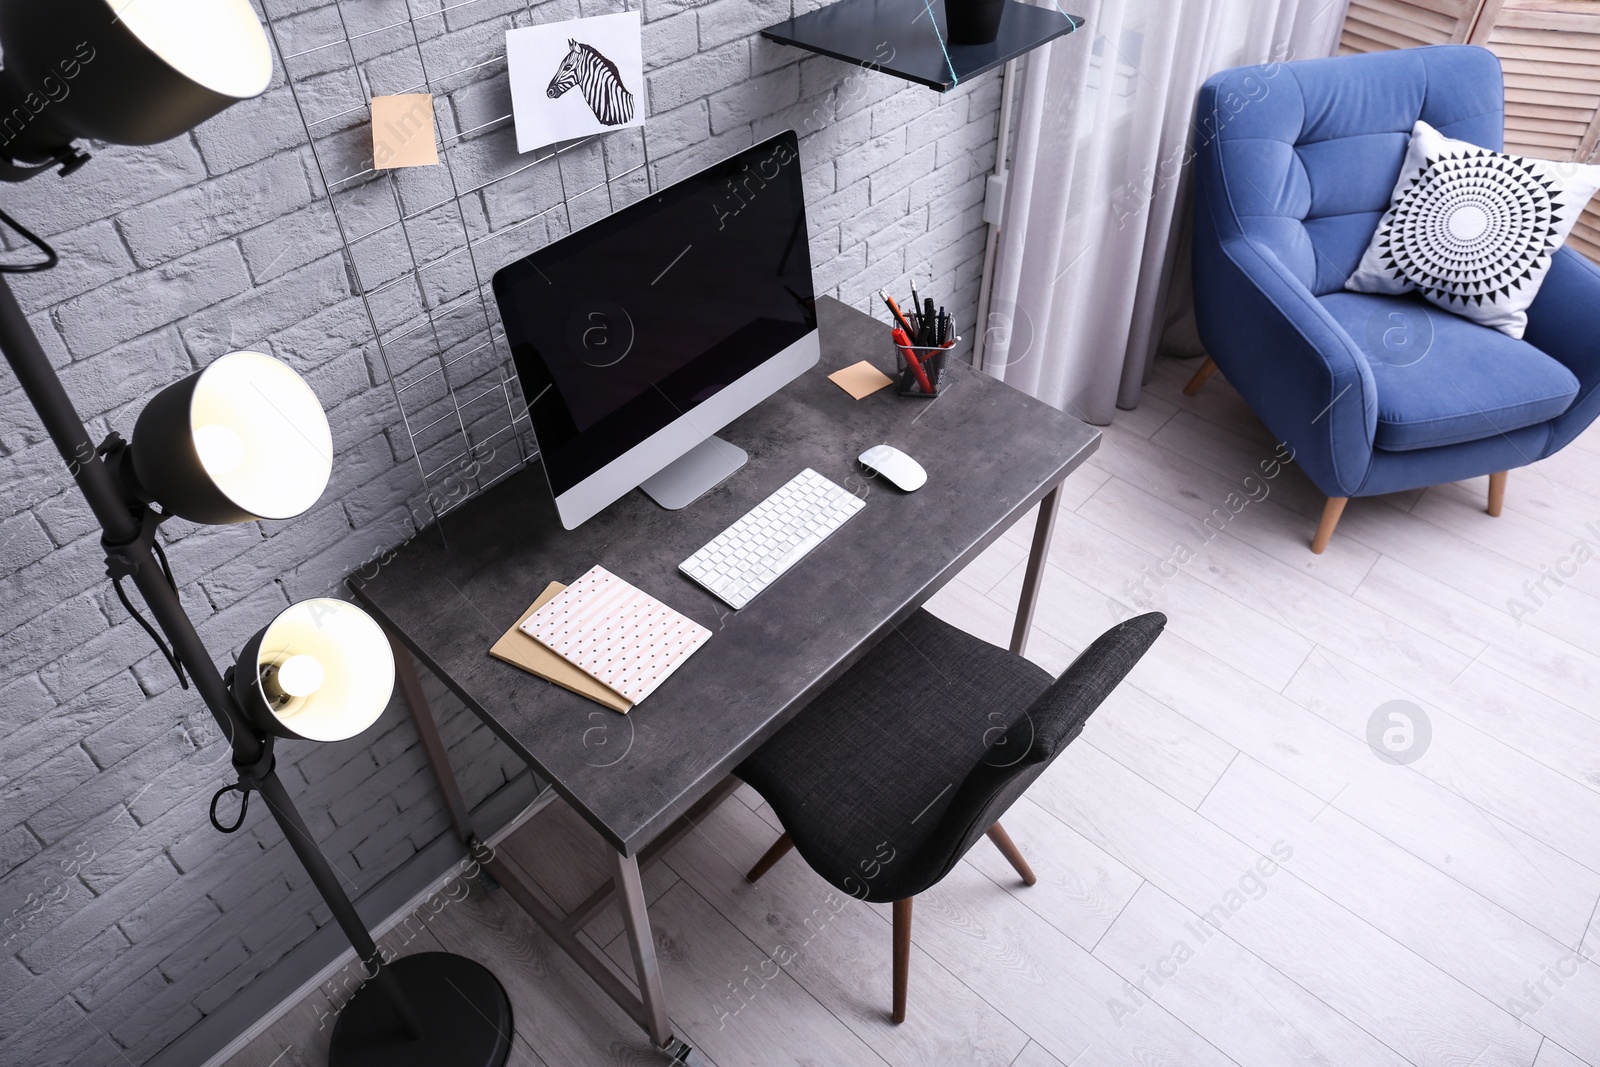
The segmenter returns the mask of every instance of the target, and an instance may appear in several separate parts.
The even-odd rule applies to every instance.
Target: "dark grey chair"
[[[894,963],[893,1023],[904,1021],[909,960],[912,898],[939,882],[986,832],[1028,885],[1036,878],[997,820],[1081,731],[1085,722],[1146,652],[1165,626],[1166,616],[1152,612],[1123,622],[1100,636],[1054,683],[1046,671],[1020,657],[963,632],[919,610],[738,767],[735,773],[762,794],[787,830],[745,876],[754,883],[793,847],[828,883],[867,902],[893,902]]]

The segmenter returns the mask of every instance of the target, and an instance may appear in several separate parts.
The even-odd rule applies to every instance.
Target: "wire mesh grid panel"
[[[416,463],[423,507],[411,509],[419,524],[434,520],[536,456],[530,421],[489,283],[496,269],[650,193],[650,167],[642,128],[625,129],[519,155],[512,120],[505,45],[506,30],[577,16],[576,3],[565,0],[263,0],[265,18],[311,148],[319,183],[344,250],[352,287],[363,302],[381,366],[373,369],[392,386],[400,418],[389,433],[397,461]],[[432,94],[412,106],[432,109],[439,165],[385,169],[375,166],[369,104],[373,96]],[[624,0],[585,4],[584,15],[628,9]],[[403,127],[425,124],[426,110],[395,119]]]

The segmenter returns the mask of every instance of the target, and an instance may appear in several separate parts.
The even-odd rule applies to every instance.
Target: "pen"
[[[932,394],[934,390],[920,362],[912,350],[910,339],[904,331],[897,328],[892,331],[892,336],[914,374],[922,390],[927,393]]]
[[[932,297],[925,297],[924,302],[923,317],[922,322],[924,329],[924,337],[922,341],[923,346],[932,347],[935,343],[934,339],[937,323],[934,303]]]
[[[885,289],[879,289],[879,295],[907,335],[911,335],[912,327],[894,300]]]
[[[938,344],[943,345],[947,342],[950,326],[950,317],[944,307],[940,307],[938,315]]]
[[[913,308],[920,308],[920,300],[914,280],[910,283],[911,295],[911,301]]]

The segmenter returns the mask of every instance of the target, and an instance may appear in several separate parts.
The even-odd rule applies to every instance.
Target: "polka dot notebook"
[[[710,637],[712,632],[597,565],[526,619],[521,626],[523,632],[636,705],[649,695]]]

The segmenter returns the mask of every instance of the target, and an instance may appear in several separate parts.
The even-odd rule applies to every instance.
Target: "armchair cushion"
[[[1600,185],[1600,166],[1558,163],[1493,152],[1465,141],[1446,138],[1424,121],[1417,120],[1389,208],[1379,224],[1356,272],[1345,283],[1350,291],[1395,295],[1414,290],[1438,307],[1520,339],[1527,325],[1527,310],[1549,270],[1553,256]]]
[[[1579,390],[1578,378],[1565,366],[1529,343],[1430,307],[1413,295],[1389,296],[1345,292],[1330,294],[1317,299],[1367,358],[1374,382],[1378,411],[1373,446],[1386,451],[1408,451],[1493,437],[1559,417],[1570,407]]]

